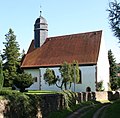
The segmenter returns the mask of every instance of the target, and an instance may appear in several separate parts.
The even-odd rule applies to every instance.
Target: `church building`
[[[45,72],[47,68],[52,69],[55,71],[55,75],[61,77],[59,70],[60,66],[65,62],[71,63],[75,60],[78,62],[81,73],[81,82],[77,84],[72,84],[71,90],[78,92],[85,92],[88,88],[92,91],[96,91],[97,89],[97,83],[101,81],[103,81],[103,87],[106,92],[108,90],[109,76],[109,66],[108,55],[107,51],[105,47],[104,39],[102,30],[82,33],[73,34],[65,35],[60,36],[48,37],[48,25],[46,19],[44,18],[40,15],[40,17],[35,21],[34,28],[34,40],[32,40],[26,55],[25,56],[21,64],[21,68],[25,70],[24,71],[32,74],[33,78],[35,78],[35,79],[34,83],[27,89],[36,90],[59,90],[57,91],[61,90],[54,85],[50,86],[45,82],[43,78]]]

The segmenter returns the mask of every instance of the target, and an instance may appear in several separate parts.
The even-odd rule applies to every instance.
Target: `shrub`
[[[65,90],[61,93],[65,96],[65,101],[67,109],[68,108],[76,104],[77,98],[76,100],[77,93],[67,90]]]
[[[13,83],[16,87],[20,89],[21,92],[24,92],[26,90],[24,89],[30,87],[33,83],[33,79],[31,75],[32,74],[25,73],[21,73],[23,74],[19,74],[15,79],[13,82]]]
[[[97,83],[97,91],[104,91],[103,85],[103,81],[101,81]]]

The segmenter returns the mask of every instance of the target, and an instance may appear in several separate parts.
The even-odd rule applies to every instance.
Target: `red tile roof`
[[[100,46],[102,31],[96,31],[92,32],[82,33],[69,35],[61,36],[47,38],[45,43],[39,48],[34,49],[34,40],[32,41],[28,51],[21,65],[22,68],[31,68],[36,67],[53,66],[59,66],[64,62],[72,63],[75,60],[77,60],[79,64],[96,64],[97,62]]]

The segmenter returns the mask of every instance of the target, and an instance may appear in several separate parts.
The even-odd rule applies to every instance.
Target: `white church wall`
[[[81,73],[81,84],[75,84],[75,92],[86,92],[86,88],[89,87],[91,88],[91,91],[95,91],[96,90],[95,85],[96,78],[95,75],[96,77],[95,73],[96,69],[95,70],[96,66],[82,66],[80,67]],[[39,69],[25,69],[25,72],[31,73],[32,75],[32,77],[37,77],[37,82],[33,82],[35,83],[29,87],[28,90],[51,90],[60,91],[61,89],[57,87],[56,86],[56,85],[49,86],[46,82],[45,84],[44,78],[43,80],[44,74],[47,68],[41,68]],[[49,69],[53,69],[55,73],[55,75],[60,77],[61,78],[60,72],[59,71],[59,67],[53,67],[55,68],[51,68]],[[74,83],[72,83],[71,90],[74,91]]]
[[[40,88],[40,84],[39,73],[39,69],[25,69],[24,71],[31,74],[33,78],[37,77],[37,81],[32,84],[28,89],[29,90],[39,90]]]
[[[90,90],[94,92],[95,90],[96,92],[96,84],[95,86],[96,78],[96,73],[95,75],[96,69],[95,70],[96,66],[82,66],[80,67],[81,73],[82,77],[81,75],[82,81],[81,79],[81,84],[76,84],[75,91],[78,92],[86,92],[86,88],[89,87],[92,89]],[[71,89],[74,91],[74,84],[73,84]]]
[[[56,85],[49,86],[45,81],[43,78],[44,78],[44,73],[45,73],[47,68],[40,68],[41,76],[41,90],[51,90],[60,91],[61,89],[57,87],[56,86]],[[51,68],[49,69],[53,69],[55,73],[55,75],[61,77],[60,73],[59,72],[59,67],[53,67],[55,68]]]
[[[108,88],[109,78],[109,64],[108,57],[108,53],[105,47],[105,43],[103,38],[102,36],[101,42],[99,56],[97,64],[97,82],[103,81],[103,86],[106,92],[107,90],[108,92],[108,90],[109,86]]]
[[[81,79],[82,83],[80,84],[75,84],[75,91],[78,92],[85,92],[87,87],[90,87],[91,89],[91,91],[95,91],[96,90],[95,85],[96,78],[95,77],[95,73],[96,69],[95,71],[95,66],[84,66],[80,67],[80,68],[82,76],[81,74],[82,78],[82,81]],[[46,83],[45,82],[43,79],[43,76],[46,70],[46,68],[40,68],[41,72],[41,89],[44,90],[53,90],[58,91],[62,90],[60,89],[54,85],[50,86]],[[49,68],[52,69],[55,71],[56,76],[57,76],[61,77],[59,71],[59,67],[55,68]],[[74,84],[72,84],[71,90],[74,91]],[[68,87],[69,89],[69,86]]]

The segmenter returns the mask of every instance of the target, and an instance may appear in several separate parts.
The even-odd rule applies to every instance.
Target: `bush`
[[[24,92],[26,90],[24,89],[30,87],[33,83],[33,79],[31,75],[32,74],[25,73],[21,73],[23,74],[19,74],[15,79],[13,82],[13,83],[16,87],[20,89],[20,92]]]
[[[62,93],[65,97],[65,101],[67,109],[68,108],[74,105],[76,105],[77,98],[76,100],[77,93],[67,90],[63,91]]]
[[[101,81],[97,83],[97,91],[104,91],[103,85],[103,81]]]

